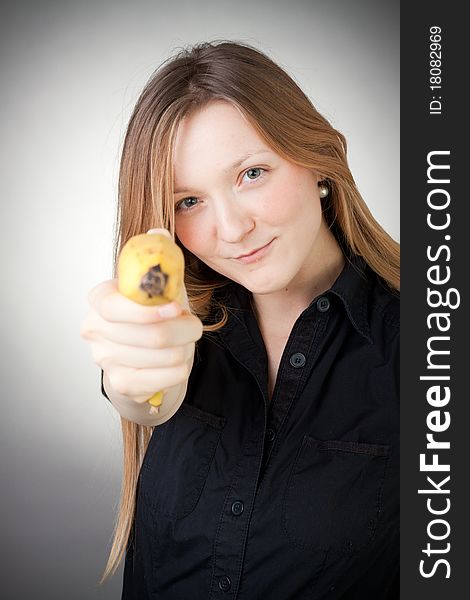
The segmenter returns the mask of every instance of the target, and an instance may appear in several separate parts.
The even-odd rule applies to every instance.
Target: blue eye
[[[261,178],[265,169],[260,168],[256,167],[257,168],[252,168],[248,169],[245,173],[251,181],[254,181]],[[249,173],[253,173],[258,174],[253,177],[253,178],[248,175]]]
[[[197,202],[197,198],[193,197],[187,197],[178,202],[175,208],[177,211],[180,210],[189,210],[195,206]]]

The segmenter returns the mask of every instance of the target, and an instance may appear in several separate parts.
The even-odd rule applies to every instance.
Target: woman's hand
[[[183,400],[194,359],[195,343],[202,335],[202,324],[199,318],[190,313],[186,290],[182,306],[175,301],[168,304],[156,306],[143,306],[128,299],[118,292],[117,279],[110,279],[99,284],[89,292],[90,308],[82,324],[81,337],[90,343],[93,359],[104,372],[105,389],[111,401],[122,415],[128,418],[131,413],[141,421],[149,422],[142,413],[148,413],[150,408],[145,402],[157,391],[166,390],[159,416],[152,419],[162,422],[173,415]],[[140,407],[140,418],[136,412],[136,406]]]

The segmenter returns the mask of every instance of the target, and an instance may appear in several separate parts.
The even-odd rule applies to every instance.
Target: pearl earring
[[[322,199],[327,197],[329,193],[329,189],[327,185],[326,184],[322,184],[320,185],[319,186],[319,195]]]

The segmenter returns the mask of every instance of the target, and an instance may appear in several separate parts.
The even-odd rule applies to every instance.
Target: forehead
[[[184,118],[179,126],[174,145],[173,158],[175,173],[175,177],[209,163],[216,167],[225,168],[230,161],[244,154],[249,154],[263,150],[270,151],[269,147],[236,106],[226,101],[214,101]]]
[[[240,108],[233,103],[228,101],[218,99],[211,101],[205,105],[191,112],[183,118],[179,126],[177,137],[177,143],[187,142],[191,138],[193,134],[200,134],[202,130],[214,133],[218,131],[221,133],[226,132],[235,132],[241,129],[244,134],[248,134],[257,135],[255,130],[245,116]]]

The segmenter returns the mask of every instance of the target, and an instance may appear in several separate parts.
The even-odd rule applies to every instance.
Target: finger
[[[175,301],[153,306],[141,305],[127,298],[118,292],[102,296],[96,306],[97,310],[102,318],[109,322],[116,323],[150,324],[177,317],[183,313],[183,309],[181,305]]]
[[[114,390],[123,395],[140,398],[143,402],[155,393],[164,389],[175,386],[188,379],[190,371],[190,366],[186,363],[178,366],[160,369],[130,369],[122,366],[116,367],[112,367],[108,369],[108,379],[111,386]]]
[[[143,324],[156,322],[166,319],[175,317],[182,313],[183,309],[176,301],[160,305],[149,306],[145,305],[141,305],[127,298],[118,291],[116,278],[100,283],[91,290],[89,294],[89,303],[103,319],[110,322],[135,323]]]
[[[153,349],[117,344],[103,339],[92,346],[92,353],[95,363],[105,370],[109,364],[120,365],[129,368],[135,368],[139,369],[148,368],[163,368],[177,366],[185,362],[188,358],[190,349],[185,346],[179,346],[161,349]]]
[[[93,316],[94,310],[90,309],[87,314],[85,318],[82,322],[80,328],[80,335],[82,339],[86,340],[90,340],[94,339],[95,334],[94,327],[94,320]]]
[[[90,306],[95,307],[100,303],[102,297],[106,296],[107,294],[117,292],[117,279],[112,279],[101,282],[91,289],[88,294],[88,302]]]
[[[118,344],[155,349],[179,346],[194,342],[202,336],[202,323],[196,316],[189,314],[183,314],[176,318],[162,321],[157,323],[141,324],[117,323],[109,323],[94,311],[90,316],[89,328],[93,331],[95,336],[100,335],[106,339]]]

